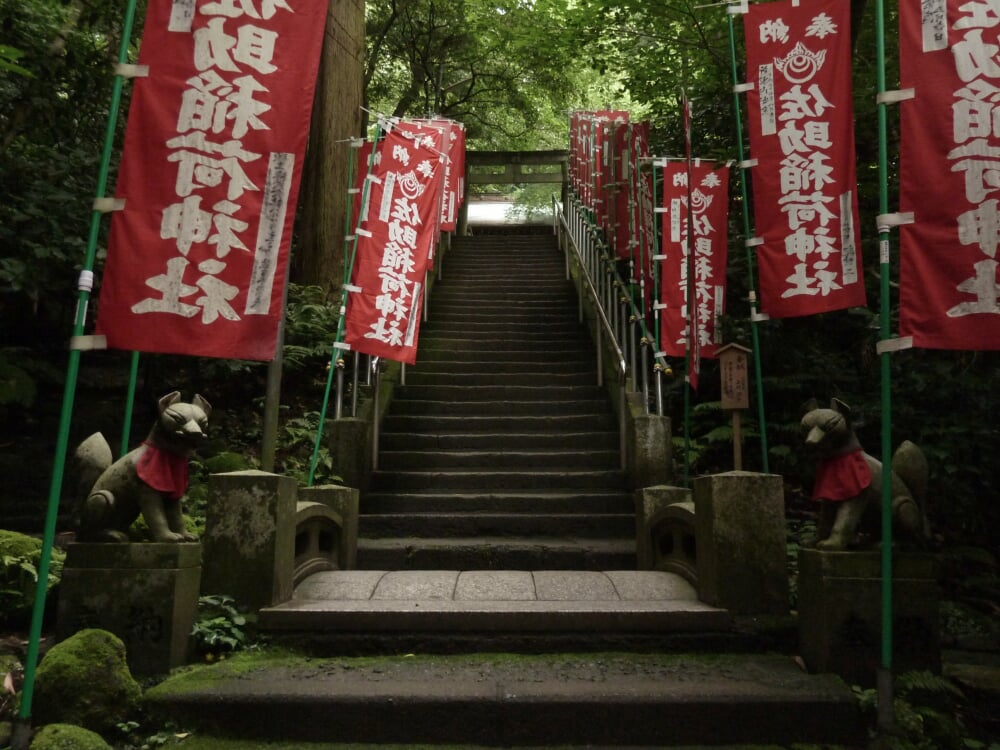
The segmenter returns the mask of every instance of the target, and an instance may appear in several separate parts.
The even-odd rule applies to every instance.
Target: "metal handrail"
[[[602,295],[595,286],[576,239],[565,215],[557,209],[557,200],[553,198],[554,215],[558,215],[557,233],[560,248],[564,247],[562,241],[563,231],[568,241],[565,246],[567,250],[572,249],[578,266],[580,283],[585,287],[593,303],[595,315],[599,323],[597,334],[597,368],[598,385],[603,386],[603,342],[601,338],[601,331],[608,338],[617,361],[617,373],[619,380],[619,428],[621,469],[627,468],[626,414],[627,408],[626,395],[628,368],[626,358],[617,336],[615,329],[608,317],[602,303]],[[581,313],[583,301],[581,293],[580,297]],[[567,271],[569,263],[569,256],[567,252]]]

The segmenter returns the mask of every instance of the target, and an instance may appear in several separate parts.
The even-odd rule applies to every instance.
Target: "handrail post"
[[[373,428],[372,451],[372,465],[373,471],[378,470],[379,466],[380,426],[380,372],[381,368],[379,358],[375,357],[372,361],[373,388]]]

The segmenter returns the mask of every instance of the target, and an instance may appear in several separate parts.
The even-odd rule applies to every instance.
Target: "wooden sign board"
[[[749,408],[749,392],[748,355],[751,350],[736,344],[730,344],[719,349],[717,353],[720,362],[721,384],[721,405],[724,410],[740,410]]]

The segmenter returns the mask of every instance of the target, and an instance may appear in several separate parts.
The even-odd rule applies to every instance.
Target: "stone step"
[[[371,473],[371,489],[375,491],[399,490],[407,492],[457,490],[505,490],[527,491],[589,489],[622,490],[627,488],[627,475],[621,470],[563,470],[558,472],[534,470],[512,470],[506,471],[481,469],[468,471],[388,471],[378,470]]]
[[[586,571],[613,570],[634,571],[636,567],[636,553],[634,540],[580,538],[576,539],[496,536],[429,538],[411,536],[377,539],[358,539],[358,568],[366,570],[463,570],[474,569],[497,570],[543,570]]]
[[[460,513],[450,511],[434,513],[424,512],[375,514],[368,512],[360,518],[359,533],[362,538],[399,537],[437,538],[487,537],[600,538],[634,541],[636,531],[634,514],[583,514],[579,512],[546,513],[492,513],[480,512]]]
[[[445,385],[429,386],[407,385],[398,387],[395,392],[394,404],[403,401],[438,401],[445,400],[464,403],[476,403],[501,401],[520,402],[549,401],[559,402],[568,401],[580,402],[585,401],[607,400],[606,391],[595,385],[571,386],[548,385],[543,382],[530,385],[465,386]]]
[[[557,512],[572,513],[630,513],[634,508],[634,501],[631,493],[614,490],[599,491],[595,490],[534,492],[530,491],[498,491],[491,489],[486,491],[422,492],[367,492],[361,500],[362,510],[364,514],[426,512],[534,512],[552,514]]]
[[[597,416],[607,413],[606,400],[588,399],[579,399],[555,400],[537,399],[518,401],[493,401],[479,400],[461,401],[417,399],[394,399],[392,406],[393,415],[398,417],[419,416],[469,416],[473,417],[514,416],[524,415],[541,417],[571,415],[580,416],[590,415]]]
[[[178,672],[144,693],[144,707],[159,721],[191,728],[204,737],[221,735],[255,744],[268,740],[309,748],[308,742],[321,743],[316,750],[345,742],[367,747],[445,745],[453,747],[703,748],[713,746],[789,747],[798,745],[864,747],[865,725],[849,687],[831,675],[805,675],[790,656],[779,654],[643,654],[601,653],[538,655],[481,654],[423,655],[412,649],[387,657],[311,656],[278,658],[256,666],[239,654],[224,662]],[[362,622],[379,622],[375,613]],[[480,620],[500,619],[488,612]]]
[[[581,414],[550,416],[487,416],[483,417],[463,416],[408,416],[392,414],[391,410],[383,420],[383,428],[386,433],[395,432],[448,432],[452,433],[464,431],[501,433],[505,432],[550,434],[562,432],[576,433],[585,430],[617,430],[616,418],[611,414]]]
[[[434,433],[381,433],[380,448],[387,452],[405,450],[425,451],[430,450],[450,451],[461,450],[484,450],[489,451],[512,450],[568,450],[584,448],[595,450],[619,450],[619,437],[615,431],[591,431],[546,433],[498,433],[492,432],[474,433],[463,430],[455,433],[438,432]]]
[[[384,450],[380,453],[379,468],[384,471],[414,470],[437,471],[482,469],[489,470],[515,468],[559,472],[572,469],[606,467],[617,467],[620,457],[619,450],[581,450],[572,451],[512,450]]]
[[[583,372],[590,376],[585,385],[596,384],[596,356],[594,352],[550,352],[544,351],[522,352],[504,352],[500,354],[489,352],[461,351],[440,347],[423,351],[415,364],[407,367],[407,375],[429,372],[464,374],[468,373],[487,374],[498,372],[505,374],[529,373],[535,375],[553,374],[564,375]],[[535,380],[528,384],[548,385]],[[510,383],[516,385],[524,383]]]
[[[506,339],[497,337],[481,338],[457,335],[451,338],[441,335],[420,341],[420,346],[423,351],[439,349],[472,351],[488,353],[505,353],[522,352],[532,354],[539,352],[556,352],[580,355],[592,352],[592,344],[581,334],[580,336],[561,338],[541,338],[527,337]]]

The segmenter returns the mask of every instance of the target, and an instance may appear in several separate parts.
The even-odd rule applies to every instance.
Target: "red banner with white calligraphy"
[[[924,348],[1000,350],[1000,287],[997,280],[997,250],[1000,243],[1000,129],[997,125],[997,92],[1000,87],[1000,11],[995,4],[959,2],[955,0],[930,0],[900,4],[900,88],[914,88],[915,98],[901,102],[900,210],[914,214],[914,223],[900,226],[900,335],[913,337],[913,345]]]
[[[688,337],[692,322],[697,332],[694,349],[698,350],[700,357],[713,358],[721,343],[717,320],[725,311],[726,276],[728,233],[729,166],[695,159],[691,166],[690,215],[688,209],[689,197],[687,164],[679,161],[668,162],[663,170],[663,197],[662,240],[664,259],[660,265],[661,337],[661,350],[669,356],[684,356],[689,352]],[[689,269],[693,270],[694,316],[688,313]],[[689,258],[688,232],[694,232],[694,257]]]
[[[135,78],[116,193],[126,204],[112,216],[107,259],[99,296],[97,328],[111,348],[269,361],[275,356],[293,222],[327,8],[326,0],[245,0],[239,3],[202,0],[149,0],[138,64],[149,66],[148,76]]]
[[[773,317],[802,316],[866,304],[859,242],[850,57],[850,4],[842,0],[811,0],[807,3],[779,2],[753,4],[744,18],[748,77],[748,116],[751,153],[758,164],[752,167],[752,178],[762,311]]]
[[[440,209],[445,156],[429,134],[414,136],[418,131],[407,123],[389,131],[378,147],[380,157],[368,177],[367,198],[357,232],[357,249],[346,313],[345,342],[352,350],[413,364],[416,359],[424,281],[436,235]]]

